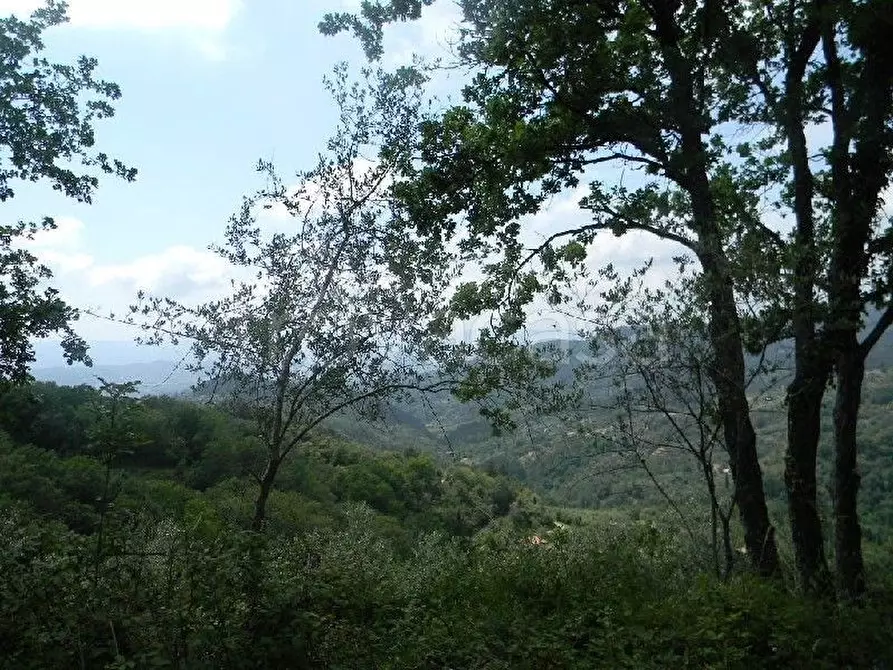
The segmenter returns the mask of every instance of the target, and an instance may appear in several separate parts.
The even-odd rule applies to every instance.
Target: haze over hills
[[[197,380],[195,375],[184,370],[182,365],[187,348],[181,345],[141,346],[131,341],[96,341],[90,343],[90,354],[94,365],[89,368],[80,364],[66,365],[58,341],[42,340],[34,343],[36,358],[32,371],[37,380],[72,386],[84,384],[95,386],[99,384],[97,377],[116,382],[141,380],[143,393],[157,395],[175,395],[188,392]],[[570,377],[570,372],[575,366],[596,361],[585,340],[555,339],[538,341],[535,346],[548,347],[561,353],[562,364],[559,370],[559,378]],[[893,365],[893,332],[887,330],[868,357],[867,364],[869,369],[881,369]],[[792,356],[791,342],[787,340],[770,345],[766,358],[783,368]],[[874,325],[879,317],[878,310],[872,310],[868,316],[866,330]],[[602,362],[611,356],[603,350],[597,356]]]
[[[189,390],[196,380],[195,375],[184,370],[182,365],[184,348],[170,346],[150,347],[137,345],[130,341],[102,341],[90,343],[90,355],[93,361],[92,368],[81,364],[66,365],[58,342],[46,340],[35,343],[36,361],[32,370],[33,376],[38,380],[69,386],[87,385],[99,386],[98,376],[110,382],[120,382],[138,380],[142,382],[141,393],[156,395],[176,395]]]

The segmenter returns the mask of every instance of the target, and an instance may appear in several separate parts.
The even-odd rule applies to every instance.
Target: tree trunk
[[[712,353],[711,379],[714,384],[735,486],[735,496],[745,535],[745,542],[751,564],[759,574],[767,576],[778,572],[778,558],[774,530],[769,521],[749,404],[746,394],[743,338],[723,231],[715,206],[710,181],[708,153],[703,138],[710,130],[700,94],[696,92],[695,63],[688,59],[681,48],[682,34],[674,13],[673,3],[647,3],[655,23],[655,34],[663,54],[670,80],[666,114],[680,134],[680,168],[673,167],[677,182],[690,195],[692,211],[691,229],[698,238],[698,256],[703,269],[709,293],[709,334]]]
[[[711,375],[716,388],[726,447],[729,455],[735,490],[735,497],[744,531],[746,548],[752,567],[762,576],[771,576],[778,571],[778,555],[774,529],[769,520],[756,444],[756,436],[751,420],[745,385],[745,368],[740,321],[737,313],[731,279],[708,265],[704,269],[711,277],[710,337],[715,360]]]
[[[262,531],[266,515],[266,506],[274,485],[277,473],[282,461],[282,458],[275,458],[271,457],[268,461],[263,474],[259,480],[259,489],[255,504],[255,510],[253,519],[251,525],[251,530],[257,532]]]
[[[711,546],[716,574],[718,578],[724,581],[728,579],[734,567],[734,553],[730,529],[729,518],[731,514],[731,509],[728,514],[724,513],[718,497],[711,459],[704,457],[699,457],[700,462],[710,498],[711,508]],[[720,553],[720,537],[722,541],[722,557]]]
[[[737,452],[733,457],[733,474],[736,486],[735,494],[745,535],[745,544],[752,567],[762,576],[772,576],[778,571],[778,556],[774,529],[769,520],[762,479],[762,474],[757,455],[755,434],[747,411],[741,407],[740,402],[736,402],[736,406],[728,412],[729,418],[726,423],[727,444],[732,444]],[[729,426],[734,426],[735,436],[730,436]]]
[[[857,464],[857,425],[865,367],[864,359],[853,334],[848,348],[839,353],[837,359],[837,388],[834,413],[835,457],[834,492],[836,571],[839,590],[844,597],[854,600],[861,598],[865,591],[865,579],[861,543],[861,531],[857,508],[857,497],[861,478]]]
[[[830,577],[824,550],[824,540],[821,521],[817,507],[817,481],[816,470],[821,421],[821,410],[826,378],[824,374],[817,376],[816,365],[824,366],[810,357],[798,356],[795,376],[787,391],[788,413],[788,434],[784,476],[788,495],[788,505],[796,567],[804,591],[826,594],[830,589]]]

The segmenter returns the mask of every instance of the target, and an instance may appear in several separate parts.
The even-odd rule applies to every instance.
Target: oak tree
[[[729,32],[715,15],[740,12],[734,3],[683,3],[665,0],[575,2],[571,0],[464,0],[456,54],[474,75],[463,91],[463,101],[422,124],[418,160],[397,192],[415,228],[437,240],[458,238],[467,255],[500,260],[488,263],[486,281],[466,291],[481,309],[500,309],[504,317],[495,330],[506,337],[523,327],[526,306],[546,289],[535,264],[575,262],[598,238],[598,232],[644,231],[672,243],[699,262],[705,278],[711,371],[735,486],[735,496],[752,565],[763,574],[773,574],[779,566],[773,527],[769,520],[746,388],[744,334],[735,294],[735,271],[728,247],[736,234],[759,238],[768,234],[759,223],[756,200],[731,177],[732,151],[725,140],[725,127],[739,101],[729,97],[722,45]],[[365,3],[359,15],[332,14],[320,25],[324,32],[354,31],[373,58],[381,53],[382,26],[389,21],[414,18],[427,2]],[[574,188],[588,178],[591,192],[580,204],[592,217],[588,222],[559,229],[532,247],[520,221],[542,210],[551,197]],[[592,177],[591,168],[607,164],[639,173],[630,183],[602,183]]]
[[[83,56],[72,63],[54,63],[44,56],[43,33],[66,22],[67,3],[50,0],[24,21],[13,15],[0,20],[0,51],[3,57],[0,67],[0,203],[14,197],[17,183],[44,181],[63,194],[81,202],[90,202],[103,174],[110,174],[131,181],[137,172],[102,152],[95,151],[95,122],[113,116],[112,102],[121,96],[118,85],[96,78],[97,59]],[[70,325],[79,313],[60,299],[58,290],[44,287],[52,273],[23,244],[38,231],[52,229],[55,223],[44,216],[35,221],[0,222],[0,385],[28,380],[28,369],[35,355],[29,338],[61,333],[66,360],[88,361],[85,342],[75,334]]]

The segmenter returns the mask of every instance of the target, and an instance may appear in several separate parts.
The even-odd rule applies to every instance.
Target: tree
[[[99,182],[99,174],[112,174],[130,181],[136,177],[134,170],[100,152],[94,152],[94,122],[114,115],[111,102],[121,97],[118,85],[95,78],[96,60],[84,56],[72,64],[53,63],[40,55],[44,48],[42,34],[48,29],[66,22],[67,3],[50,0],[25,21],[12,16],[0,20],[0,40],[3,56],[0,81],[0,202],[15,196],[14,183],[22,181],[47,181],[53,189],[81,202],[90,202]],[[85,344],[73,331],[69,324],[78,318],[78,311],[65,304],[55,289],[40,287],[52,274],[20,244],[38,231],[54,228],[53,219],[44,218],[38,222],[0,223],[0,385],[28,380],[28,369],[35,356],[28,338],[63,333],[62,345],[67,361],[88,361]]]
[[[97,527],[94,560],[94,583],[98,580],[101,563],[104,558],[104,541],[108,517],[120,492],[122,483],[119,477],[115,482],[113,471],[119,460],[138,444],[141,438],[133,431],[133,419],[138,409],[137,402],[133,396],[137,393],[140,382],[132,381],[113,383],[98,377],[100,383],[99,392],[99,400],[95,407],[95,422],[90,435],[93,454],[104,468],[102,491],[97,501],[99,505],[99,517]]]
[[[858,412],[865,357],[893,320],[890,310],[890,240],[881,201],[891,175],[891,56],[888,41],[893,8],[882,0],[831,2],[824,0],[780,0],[769,2],[608,1],[583,4],[551,0],[513,5],[495,0],[466,0],[459,56],[480,71],[465,93],[466,105],[449,110],[424,138],[429,150],[416,193],[443,188],[448,167],[463,165],[470,191],[445,199],[441,216],[464,208],[473,199],[502,206],[500,224],[536,210],[543,197],[571,184],[593,163],[621,163],[663,178],[631,190],[595,188],[583,205],[602,217],[601,224],[558,232],[541,250],[560,237],[575,237],[585,246],[601,228],[648,230],[687,247],[701,263],[711,294],[711,340],[730,385],[741,388],[736,351],[742,343],[757,349],[777,339],[794,338],[795,374],[787,393],[789,429],[785,476],[798,573],[807,590],[827,591],[829,582],[817,505],[816,463],[822,400],[829,380],[835,379],[835,548],[838,581],[844,593],[857,594],[864,588],[856,498],[859,479],[856,457]],[[366,4],[359,15],[333,14],[321,24],[323,32],[353,31],[376,58],[385,22],[414,19],[428,2],[406,1]],[[736,434],[746,443],[752,438],[741,396],[716,380],[727,440]],[[757,309],[742,322],[731,313],[734,300],[749,296]],[[507,251],[502,275],[513,277],[523,253],[502,241]],[[792,231],[763,217],[768,207],[793,219]],[[871,305],[881,310],[880,317],[860,340],[865,313]],[[512,198],[494,197],[495,172],[503,175],[501,187],[513,187]],[[473,238],[497,233],[499,226],[473,228],[477,218],[471,216]],[[758,138],[729,141],[733,127]],[[466,166],[474,159],[485,168],[474,174]],[[498,231],[516,240],[519,227]],[[830,131],[830,141],[822,143],[822,127]]]
[[[262,472],[255,476],[259,487],[252,526],[255,531],[263,527],[267,503],[282,463],[326,419],[349,408],[368,418],[377,417],[382,401],[413,389],[437,390],[450,388],[447,382],[426,375],[423,367],[440,347],[437,327],[432,329],[442,283],[450,276],[447,261],[430,266],[413,261],[419,249],[409,232],[391,224],[388,198],[394,177],[407,158],[409,132],[419,113],[419,78],[410,70],[369,75],[363,83],[350,84],[343,66],[328,84],[340,112],[338,128],[315,169],[300,174],[297,187],[283,185],[268,163],[260,166],[270,179],[269,187],[247,199],[226,230],[226,244],[215,251],[231,263],[236,275],[230,295],[191,307],[167,298],[145,296],[131,310],[155,342],[166,336],[191,339],[194,367],[205,375],[204,394],[254,422],[265,453]],[[257,217],[257,212],[273,208],[288,215],[289,231],[271,233]],[[367,156],[380,145],[388,148],[377,156]]]
[[[564,264],[581,263],[599,231],[643,231],[675,244],[699,261],[704,275],[714,385],[735,487],[735,496],[753,566],[762,574],[773,574],[779,566],[773,528],[769,520],[746,391],[743,330],[735,295],[735,269],[728,249],[736,233],[760,239],[772,235],[759,222],[756,199],[731,177],[732,158],[722,126],[736,110],[737,98],[730,98],[721,46],[728,33],[716,14],[741,12],[731,3],[619,2],[464,0],[458,56],[476,74],[463,92],[464,101],[421,125],[420,159],[396,190],[413,225],[436,240],[460,237],[460,247],[471,256],[500,259],[487,265],[487,280],[461,289],[478,311],[501,310],[502,320],[494,329],[497,336],[510,336],[524,326],[524,308],[548,288],[538,278],[536,261],[549,272]],[[591,222],[557,231],[532,249],[519,220],[540,210],[551,196],[577,186],[590,168],[607,163],[639,171],[632,185],[590,182],[591,194],[580,204],[593,215]],[[352,30],[364,41],[368,56],[378,56],[384,22],[414,18],[427,2],[365,3],[360,15],[330,14],[320,26],[324,33]],[[567,298],[551,286],[548,297],[557,304]]]
[[[791,281],[775,283],[776,299],[767,299],[763,322],[772,337],[787,335],[794,337],[796,374],[788,390],[789,429],[786,471],[794,545],[801,580],[809,589],[826,590],[830,586],[823,548],[824,540],[816,502],[816,457],[819,438],[821,402],[830,379],[836,382],[834,421],[835,463],[835,551],[838,586],[847,597],[859,597],[864,589],[860,528],[856,506],[859,477],[857,462],[857,426],[866,357],[893,320],[891,274],[891,229],[883,209],[882,196],[893,174],[893,55],[888,42],[893,23],[893,5],[882,1],[787,0],[767,3],[748,3],[747,21],[732,30],[728,43],[730,72],[751,88],[745,122],[770,129],[762,142],[742,145],[751,158],[751,167],[765,181],[783,186],[776,207],[794,218],[793,237],[780,244]],[[863,337],[865,315],[870,306],[880,309],[880,316]],[[819,129],[827,130],[828,140],[824,142]]]
[[[722,442],[716,395],[709,374],[712,362],[702,301],[691,298],[700,294],[696,279],[683,266],[681,274],[666,280],[663,287],[653,288],[645,285],[649,265],[624,281],[613,271],[603,269],[592,278],[576,277],[575,284],[585,282],[596,290],[608,283],[616,298],[594,306],[585,302],[576,305],[580,313],[571,313],[568,306],[561,311],[582,324],[580,334],[588,341],[595,361],[578,367],[577,379],[587,390],[581,408],[603,416],[606,411],[614,415],[612,424],[588,431],[599,447],[596,452],[607,456],[611,470],[628,469],[642,470],[681,522],[696,549],[709,544],[712,566],[718,578],[727,579],[736,564],[731,525],[736,501],[722,493],[718,482],[721,460],[715,455]],[[675,477],[687,475],[686,461],[695,463],[695,475],[706,494],[709,510],[706,537],[678,502],[680,493],[663,483],[660,469],[671,470]],[[767,369],[762,358],[748,365],[748,386]],[[607,379],[611,387],[599,382]]]

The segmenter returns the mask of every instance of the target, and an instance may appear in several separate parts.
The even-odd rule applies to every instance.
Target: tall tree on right
[[[865,587],[858,513],[857,425],[866,357],[893,320],[893,233],[882,199],[893,174],[893,5],[883,0],[831,2],[827,0],[784,0],[748,3],[747,20],[731,31],[727,47],[729,67],[752,86],[750,122],[767,125],[772,135],[764,142],[763,175],[784,185],[778,205],[793,214],[794,230],[786,250],[791,281],[772,323],[787,325],[795,343],[795,376],[788,390],[789,433],[786,472],[794,547],[801,579],[808,588],[821,590],[829,586],[822,530],[816,503],[816,465],[822,399],[829,380],[837,382],[834,415],[835,472],[834,481],[835,550],[837,586],[846,597],[859,598]],[[881,313],[863,337],[866,312],[873,306]]]
[[[476,74],[463,92],[464,100],[422,127],[421,162],[402,187],[410,221],[437,240],[462,235],[464,251],[490,258],[499,250],[502,262],[489,264],[486,281],[461,288],[466,307],[503,310],[502,335],[524,326],[524,309],[540,291],[559,302],[567,299],[541,278],[563,264],[581,263],[599,231],[645,231],[680,245],[701,263],[708,309],[712,372],[749,555],[761,573],[776,570],[775,547],[766,510],[740,350],[791,336],[795,343],[795,374],[788,390],[789,433],[785,475],[798,573],[806,590],[827,592],[831,586],[817,501],[816,467],[822,401],[832,376],[838,382],[835,415],[835,543],[838,581],[843,593],[856,597],[864,586],[857,512],[856,430],[865,357],[893,319],[890,304],[890,232],[883,227],[882,195],[891,171],[891,15],[893,4],[886,0],[752,0],[602,0],[584,3],[567,0],[461,0],[462,19],[456,53]],[[595,181],[581,205],[592,212],[592,222],[558,229],[531,250],[522,217],[538,211],[552,194],[577,186],[590,166],[607,163],[643,171],[644,177],[612,188]],[[384,24],[417,18],[433,0],[366,2],[358,14],[331,14],[321,24],[322,32],[352,31],[373,59],[381,55]],[[873,304],[884,311],[876,326],[860,341],[866,308]],[[793,225],[766,219],[767,204],[792,217]],[[739,312],[743,295],[759,308],[745,319]]]
[[[763,575],[777,572],[778,562],[774,531],[768,514],[746,387],[743,331],[735,293],[735,269],[728,251],[735,230],[745,230],[773,245],[773,235],[761,228],[749,185],[729,178],[733,166],[722,126],[737,110],[749,87],[738,83],[736,96],[730,98],[721,46],[729,30],[714,14],[740,11],[730,2],[528,0],[464,0],[458,55],[476,74],[464,91],[464,101],[423,125],[418,164],[395,186],[409,221],[432,240],[459,238],[461,250],[486,262],[486,281],[460,288],[462,313],[500,310],[503,317],[492,334],[510,339],[524,324],[525,308],[542,292],[559,302],[568,298],[541,280],[558,265],[580,263],[600,232],[644,231],[672,244],[700,263],[709,321],[710,370],[735,485],[735,497],[752,566]],[[323,32],[353,31],[364,43],[370,58],[380,55],[383,23],[417,17],[429,0],[364,3],[359,16],[336,14],[325,18]],[[552,195],[574,188],[588,177],[591,191],[580,205],[592,215],[588,223],[560,228],[532,249],[523,218],[541,210]],[[639,174],[630,182],[604,185],[586,171],[602,163]]]

